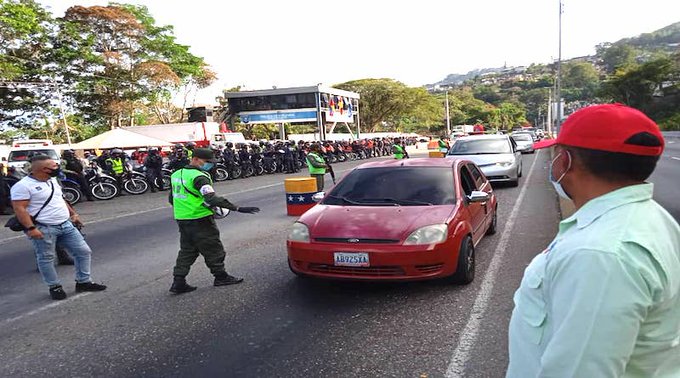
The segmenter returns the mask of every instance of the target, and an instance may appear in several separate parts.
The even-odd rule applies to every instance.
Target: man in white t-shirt
[[[105,290],[106,286],[92,282],[90,276],[91,250],[74,224],[82,224],[77,213],[73,209],[62,197],[62,191],[56,178],[59,172],[59,164],[43,154],[31,158],[31,174],[23,178],[12,187],[11,192],[12,205],[18,220],[26,229],[26,233],[33,245],[39,270],[45,283],[49,286],[49,292],[52,299],[61,300],[67,297],[54,267],[55,247],[57,243],[68,250],[73,255],[75,268],[76,292]]]

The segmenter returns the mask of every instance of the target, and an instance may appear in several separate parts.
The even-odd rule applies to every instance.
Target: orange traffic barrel
[[[432,158],[442,158],[445,156],[445,152],[437,151],[429,151],[429,157]]]
[[[285,179],[284,184],[286,197],[287,215],[294,216],[299,216],[317,204],[311,197],[317,192],[317,182],[315,177],[297,177]]]

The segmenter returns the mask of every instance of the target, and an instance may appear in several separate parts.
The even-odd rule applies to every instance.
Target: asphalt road
[[[660,159],[654,172],[648,181],[654,182],[654,199],[658,202],[668,211],[673,215],[676,221],[680,222],[680,133],[674,132],[664,133],[666,144],[664,152]]]
[[[93,222],[86,227],[87,239],[94,250],[92,276],[110,286],[107,292],[75,295],[72,280],[72,266],[58,269],[70,297],[67,301],[51,302],[37,272],[28,241],[6,233],[0,236],[0,376],[113,377],[235,376],[240,377],[351,377],[355,376],[432,377],[448,376],[503,377],[507,361],[507,326],[512,306],[512,296],[530,259],[549,243],[556,231],[559,215],[555,194],[547,180],[548,154],[544,151],[524,157],[524,175],[518,188],[501,187],[496,190],[499,200],[499,232],[477,245],[477,278],[469,286],[455,286],[439,282],[396,284],[349,283],[298,279],[287,269],[285,237],[295,218],[286,216],[281,174],[218,184],[216,189],[238,205],[262,207],[262,212],[256,215],[233,214],[219,223],[227,253],[228,272],[245,277],[244,284],[216,288],[200,257],[187,280],[200,288],[191,294],[170,296],[171,271],[178,246],[178,233],[162,193],[79,205],[80,214]],[[345,171],[357,163],[337,164],[336,171]]]

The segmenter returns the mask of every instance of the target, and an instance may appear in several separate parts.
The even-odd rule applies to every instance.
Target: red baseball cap
[[[557,144],[588,149],[647,156],[660,156],[664,148],[664,139],[656,123],[638,110],[621,104],[604,104],[590,106],[579,110],[570,115],[562,125],[561,129],[556,139],[544,140],[534,144],[534,149],[546,148]],[[642,145],[635,143],[630,138],[641,135],[653,140],[650,136],[656,137],[660,143],[646,143]]]

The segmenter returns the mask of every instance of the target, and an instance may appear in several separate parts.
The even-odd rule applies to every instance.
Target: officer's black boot
[[[169,291],[173,293],[178,294],[185,293],[193,291],[197,289],[195,286],[188,285],[186,281],[185,277],[179,276],[174,276],[174,280],[172,285]]]
[[[223,286],[227,285],[238,284],[242,282],[243,278],[236,277],[232,276],[225,272],[221,272],[215,274],[214,286]]]

